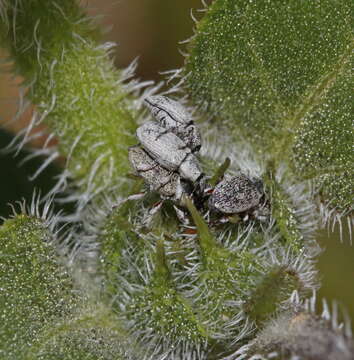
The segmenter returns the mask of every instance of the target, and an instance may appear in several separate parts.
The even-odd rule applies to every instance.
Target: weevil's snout
[[[165,98],[163,96],[157,95],[153,95],[155,96],[149,96],[147,97],[143,100],[144,104],[148,106],[148,107],[152,107],[156,106],[162,102],[163,102]]]
[[[151,101],[150,97],[148,97],[143,100],[143,104],[149,108],[154,105],[153,104]]]
[[[156,102],[155,102],[153,97],[146,97],[143,101],[143,103],[145,106],[146,107],[151,111],[153,110],[156,105]]]

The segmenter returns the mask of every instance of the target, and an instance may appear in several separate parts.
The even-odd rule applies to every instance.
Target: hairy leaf
[[[353,142],[352,121],[352,78],[351,73],[353,46],[353,2],[349,0],[337,1],[330,0],[300,1],[272,1],[216,0],[211,6],[207,14],[197,27],[197,34],[191,45],[191,52],[186,65],[186,83],[194,101],[212,111],[217,121],[226,124],[232,131],[234,137],[244,137],[257,146],[259,152],[271,157],[277,162],[286,160],[300,179],[315,179],[323,199],[332,205],[347,210],[352,200],[353,177],[348,175],[353,164],[350,148]]]
[[[131,102],[127,88],[122,85],[125,76],[114,68],[109,56],[112,44],[101,46],[96,42],[97,30],[89,19],[74,0],[66,0],[58,2],[43,0],[18,1],[14,2],[5,0],[0,5],[0,41],[9,50],[16,72],[23,77],[29,100],[37,106],[30,128],[44,121],[59,139],[59,149],[61,154],[67,157],[67,168],[65,174],[75,178],[79,182],[81,190],[86,191],[89,195],[113,184],[121,184],[121,180],[130,168],[127,158],[127,148],[134,143],[135,112],[131,110]],[[60,153],[54,153],[50,159],[54,160]]]

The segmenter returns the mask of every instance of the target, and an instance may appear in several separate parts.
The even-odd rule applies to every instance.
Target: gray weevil
[[[192,153],[190,148],[178,137],[174,134],[169,132],[165,132],[163,127],[153,122],[147,122],[138,128],[136,133],[141,145],[148,154],[158,163],[167,170],[178,172],[182,178],[191,181],[193,184],[203,177],[198,160],[196,158]]]
[[[194,152],[200,151],[201,143],[201,137],[199,131],[193,122],[193,118],[183,105],[178,102],[163,96],[159,95],[147,97],[144,101],[147,106],[160,125],[166,129],[166,132],[170,131],[178,137]]]
[[[265,208],[260,211],[261,205],[261,201],[264,196],[261,181],[257,179],[252,179],[241,173],[232,177],[226,177],[216,185],[208,201],[209,208],[214,211],[227,215],[242,214],[240,213],[246,214],[245,220],[247,219],[249,214],[251,214],[260,220],[264,220],[267,215],[268,209]]]
[[[184,191],[181,183],[179,173],[172,173],[159,165],[148,153],[139,146],[137,145],[129,148],[129,159],[132,166],[138,175],[142,177],[146,182],[148,184],[151,191],[156,191],[160,194],[162,198],[172,198],[178,200],[181,198]]]
[[[129,160],[136,173],[144,179],[151,191],[155,191],[159,193],[162,200],[155,204],[148,212],[144,220],[144,224],[148,225],[162,205],[164,200],[168,199],[179,202],[181,201],[184,194],[190,194],[191,190],[190,185],[183,181],[178,173],[169,171],[161,166],[142,148],[138,145],[129,147]],[[184,211],[173,205],[177,216],[181,222],[188,225],[189,221]],[[144,192],[139,194],[131,195],[124,201],[131,200],[140,199],[144,197]]]

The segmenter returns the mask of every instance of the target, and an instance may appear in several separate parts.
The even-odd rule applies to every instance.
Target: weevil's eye
[[[200,148],[201,150],[201,145],[197,145],[193,150],[193,152],[199,152]]]

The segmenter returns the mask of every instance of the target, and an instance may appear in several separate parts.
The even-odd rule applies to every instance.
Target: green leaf
[[[127,344],[127,336],[120,326],[120,322],[112,312],[110,307],[96,302],[90,303],[82,291],[74,288],[74,282],[67,270],[63,265],[51,243],[53,238],[49,231],[41,220],[25,215],[20,215],[11,220],[6,221],[0,229],[0,315],[1,319],[0,328],[0,357],[5,359],[48,360],[59,359],[78,360],[85,359],[89,360],[108,359],[127,360],[131,359],[129,354],[139,350],[133,346],[131,341]]]
[[[336,207],[340,211],[349,212],[353,210],[354,199],[353,188],[354,180],[352,146],[354,142],[353,119],[353,100],[352,96],[354,79],[350,69],[354,63],[352,59],[344,64],[341,76],[336,77],[335,82],[322,99],[310,113],[306,114],[296,133],[293,151],[294,167],[304,178],[314,178],[321,197],[325,201],[330,201],[330,207]]]
[[[269,156],[278,164],[285,160],[300,179],[315,179],[323,200],[342,209],[347,209],[352,200],[353,177],[346,176],[353,164],[350,148],[353,142],[352,120],[352,78],[350,72],[353,50],[353,2],[349,0],[335,1],[331,0],[299,1],[272,1],[216,0],[198,26],[196,36],[191,45],[190,55],[186,65],[186,86],[196,104],[207,107],[215,115],[216,121],[226,124],[235,138],[244,137],[256,146],[261,156]]]

